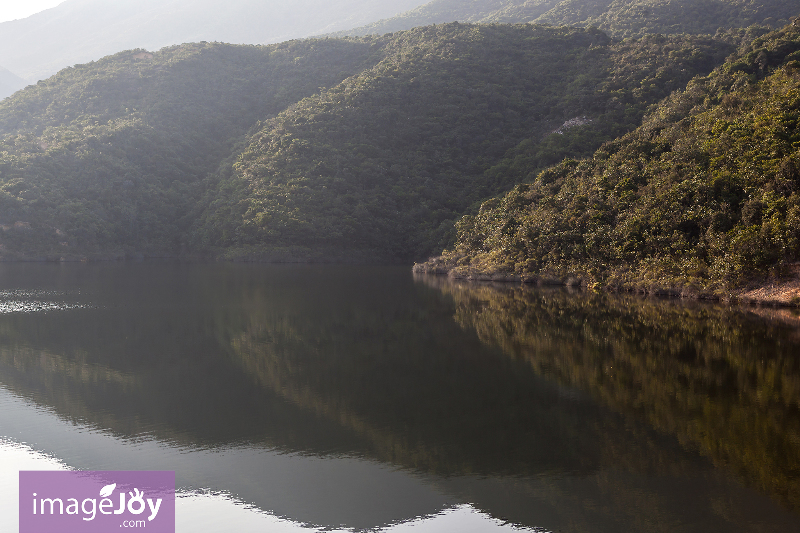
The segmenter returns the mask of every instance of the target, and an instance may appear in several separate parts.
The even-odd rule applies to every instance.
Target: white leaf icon
[[[103,497],[107,497],[111,495],[115,489],[116,487],[116,483],[109,485],[103,487],[100,492],[100,496]]]

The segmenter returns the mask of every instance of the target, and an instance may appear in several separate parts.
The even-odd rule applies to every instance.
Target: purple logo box
[[[175,533],[175,471],[19,471],[19,533],[105,533],[130,529],[145,529],[150,533]]]

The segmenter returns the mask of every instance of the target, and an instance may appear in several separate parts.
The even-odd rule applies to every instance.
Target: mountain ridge
[[[723,0],[716,2],[705,0],[434,0],[413,10],[363,26],[330,34],[335,36],[379,34],[408,29],[415,26],[453,22],[490,23],[529,23],[586,27],[596,27],[617,38],[638,37],[651,33],[674,34],[686,33],[697,34],[714,34],[719,30],[754,25],[765,25],[775,28],[788,24],[793,16],[797,15],[797,5],[790,0]]]
[[[359,70],[373,48],[367,42],[331,42],[313,54],[308,54],[316,43],[295,41],[267,47],[222,45],[210,43],[175,46],[151,53],[141,50],[123,52],[91,64],[65,69],[55,76],[28,87],[0,103],[0,222],[4,230],[0,237],[2,258],[83,257],[117,257],[128,252],[177,253],[184,249],[185,221],[199,199],[206,179],[259,118],[272,116],[292,103]]]
[[[794,177],[798,166],[792,147],[794,65],[800,60],[797,22],[774,32],[754,26],[704,36],[655,34],[618,41],[600,30],[527,24],[441,24],[377,36],[340,39],[307,39],[260,47],[197,42],[151,52],[137,48],[63,71],[0,102],[0,255],[4,259],[68,259],[191,254],[238,260],[281,261],[411,261],[447,248],[444,258],[421,268],[458,275],[584,281],[587,285],[673,291],[721,297],[759,277],[784,275],[796,261]],[[757,175],[743,173],[745,155],[760,166]],[[689,170],[704,178],[683,179]]]
[[[238,44],[268,44],[342,29],[367,22],[414,6],[421,0],[400,0],[388,4],[373,0],[339,0],[335,2],[324,2],[320,0],[299,0],[290,4],[276,1],[266,2],[255,0],[173,0],[166,2],[159,0],[117,0],[110,2],[99,0],[68,0],[55,7],[23,19],[0,23],[0,64],[32,83],[66,67],[95,60],[122,50],[142,48],[155,49],[189,42],[216,41]]]

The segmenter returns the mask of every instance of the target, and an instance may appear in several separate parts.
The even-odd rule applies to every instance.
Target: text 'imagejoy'
[[[19,475],[19,513],[20,533],[40,533],[46,531],[57,531],[61,533],[83,533],[106,532],[114,528],[145,528],[152,533],[175,533],[175,471],[21,471]]]

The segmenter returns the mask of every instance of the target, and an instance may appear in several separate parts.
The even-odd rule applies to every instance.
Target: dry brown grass
[[[759,287],[744,289],[736,292],[736,296],[739,301],[746,303],[767,305],[788,306],[800,306],[800,263],[794,263],[791,267],[790,272],[790,276],[780,280],[773,281]]]

